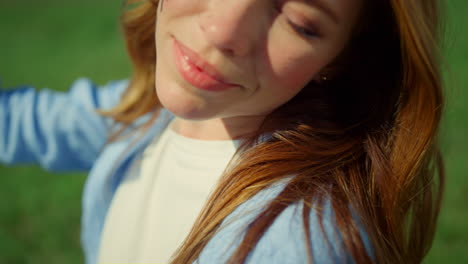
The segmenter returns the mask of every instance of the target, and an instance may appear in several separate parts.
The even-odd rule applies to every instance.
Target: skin
[[[257,129],[265,117],[275,109],[294,97],[330,63],[347,44],[359,14],[362,0],[327,0],[321,1],[283,0],[162,0],[160,4],[155,36],[157,52],[156,71],[156,92],[163,106],[176,115],[172,128],[176,132],[187,137],[204,140],[224,140],[238,138]],[[172,42],[173,38],[187,46],[212,65],[231,83],[235,83],[240,85],[225,91],[217,92],[204,91],[192,86],[182,78],[175,65]],[[316,3],[321,2],[332,12],[332,16]]]

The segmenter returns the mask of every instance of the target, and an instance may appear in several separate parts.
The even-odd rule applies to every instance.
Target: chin
[[[207,111],[206,107],[206,103],[202,98],[198,98],[194,95],[188,93],[179,87],[168,87],[166,84],[165,88],[157,88],[160,87],[164,87],[161,85],[156,85],[156,92],[159,100],[162,106],[169,111],[178,117],[183,119],[190,120],[198,121],[210,119],[212,118],[211,114]]]

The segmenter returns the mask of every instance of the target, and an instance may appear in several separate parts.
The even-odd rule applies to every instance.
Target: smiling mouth
[[[216,70],[216,68],[205,61],[195,52],[183,44],[173,37],[173,52],[177,68],[182,77],[189,83],[194,86],[203,90],[210,91],[224,91],[240,85],[227,82],[225,77]]]

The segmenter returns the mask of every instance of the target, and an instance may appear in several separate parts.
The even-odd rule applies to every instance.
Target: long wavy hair
[[[278,215],[288,206],[297,202],[305,202],[302,215],[306,240],[310,249],[309,212],[321,207],[313,206],[330,198],[338,229],[344,241],[344,246],[357,263],[420,263],[431,247],[442,197],[444,182],[444,168],[437,142],[438,129],[443,109],[443,98],[438,45],[441,39],[440,2],[436,0],[370,0],[365,2],[360,21],[349,44],[328,68],[332,77],[329,81],[317,83],[313,81],[291,100],[269,114],[260,128],[246,140],[235,166],[225,171],[216,189],[209,199],[185,241],[173,257],[172,263],[192,263],[219,228],[222,221],[238,206],[262,190],[291,175],[295,175],[280,194],[266,206],[251,224],[241,243],[230,258],[230,263],[243,263],[253,248]],[[159,0],[127,0],[121,20],[128,51],[133,63],[133,76],[121,103],[104,114],[125,125],[144,115],[153,115],[147,126],[155,119],[161,106],[154,89],[154,75],[156,56],[154,35]],[[373,249],[371,258],[364,247],[355,218],[356,213],[369,236]],[[257,140],[265,133],[271,133],[272,137],[263,143]]]

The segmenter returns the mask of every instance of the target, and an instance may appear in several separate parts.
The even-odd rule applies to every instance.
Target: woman
[[[123,20],[128,50],[134,64],[134,75],[130,83],[120,82],[98,89],[86,80],[78,81],[67,96],[28,89],[1,94],[3,139],[0,145],[3,161],[8,163],[38,161],[50,169],[91,169],[85,188],[83,202],[83,243],[88,263],[138,263],[145,262],[200,263],[420,263],[431,246],[443,188],[443,169],[436,138],[443,102],[437,59],[438,1],[390,1],[208,0],[203,1],[167,0],[163,1],[129,1]],[[217,160],[212,168],[205,158],[203,166],[192,169],[198,156]],[[110,109],[101,113],[105,118],[96,114],[94,109]],[[171,162],[180,157],[184,159],[175,166]],[[200,184],[199,175],[210,175]],[[22,110],[11,110],[22,104]]]

